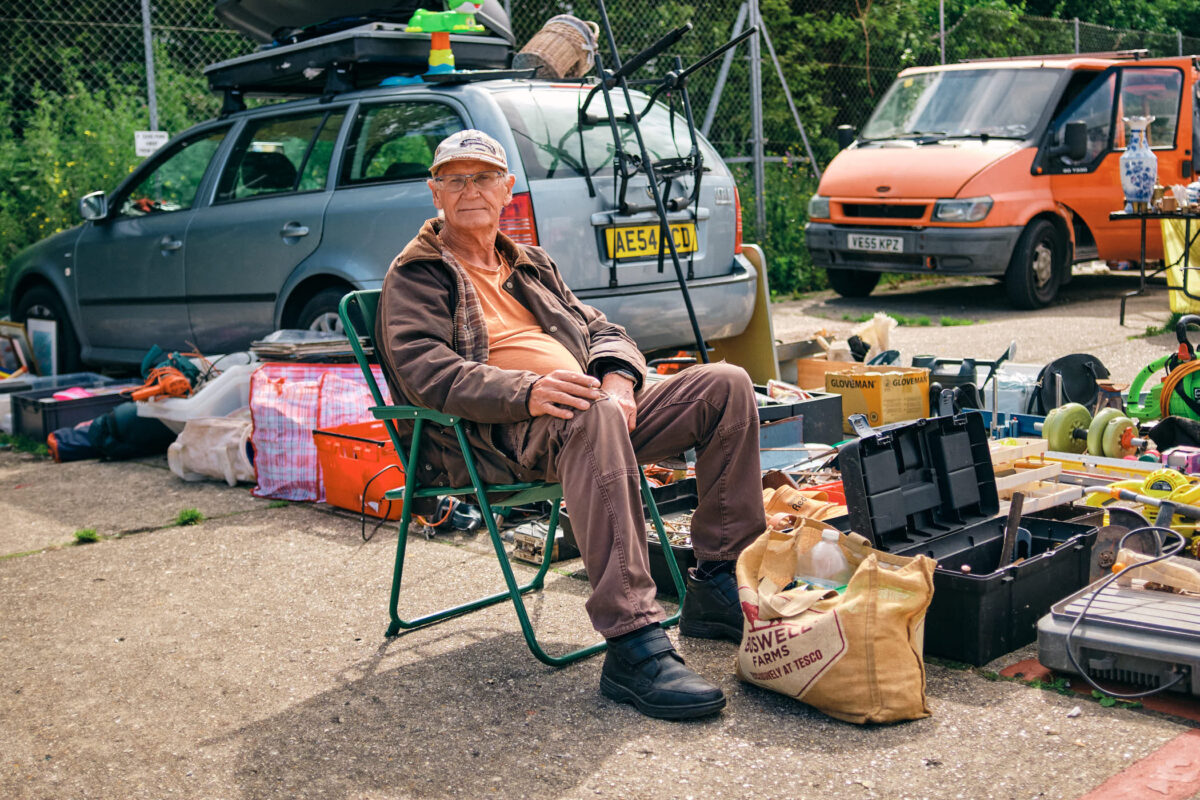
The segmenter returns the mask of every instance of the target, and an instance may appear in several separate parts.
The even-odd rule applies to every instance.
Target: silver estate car
[[[95,192],[79,201],[84,224],[32,245],[10,262],[8,292],[13,319],[45,318],[57,321],[60,372],[86,364],[135,365],[151,345],[214,354],[245,349],[251,341],[280,328],[336,329],[338,300],[350,289],[378,288],[393,257],[435,211],[425,182],[435,145],[448,134],[467,127],[485,130],[505,146],[517,184],[500,226],[517,241],[545,247],[577,295],[623,325],[646,351],[692,345],[692,331],[669,256],[660,264],[657,219],[653,208],[644,174],[631,179],[626,191],[627,213],[620,213],[612,165],[614,146],[608,121],[579,123],[579,108],[590,87],[533,80],[497,80],[463,84],[375,88],[263,106],[203,123],[175,137],[111,193]],[[704,171],[699,198],[687,205],[693,182],[688,174],[670,183],[669,216],[702,332],[707,340],[736,335],[744,329],[753,311],[756,271],[741,254],[741,214],[733,177],[711,146],[701,141]],[[656,160],[686,155],[690,149],[686,123],[658,105],[641,122],[648,148]],[[630,152],[638,152],[630,127],[620,125]],[[589,113],[605,113],[598,97]]]

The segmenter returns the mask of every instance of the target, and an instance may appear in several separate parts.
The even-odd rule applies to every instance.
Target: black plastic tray
[[[1097,528],[1089,520],[1071,521],[1045,518],[1045,512],[1021,518],[1020,526],[1030,531],[1032,542],[1021,562],[999,569],[1006,519],[997,516],[998,503],[985,426],[977,413],[947,417],[935,417],[895,427],[844,446],[839,458],[849,515],[831,522],[838,527],[865,535],[877,549],[906,556],[924,554],[939,561],[934,578],[934,597],[926,618],[925,653],[978,666],[1035,640],[1037,620],[1059,599],[1087,584]]]
[[[843,431],[842,398],[841,394],[825,393],[817,393],[811,399],[794,403],[762,406],[758,407],[760,423],[767,423],[799,416],[803,418],[803,442],[808,443],[835,444],[845,438]],[[765,387],[759,387],[761,391],[765,391]]]

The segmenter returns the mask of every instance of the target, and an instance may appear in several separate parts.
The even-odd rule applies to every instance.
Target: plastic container
[[[891,428],[845,445],[839,456],[849,515],[829,521],[842,530],[853,530],[868,538],[876,549],[905,556],[927,555],[939,562],[934,574],[934,598],[926,616],[925,653],[978,666],[1035,640],[1037,621],[1056,601],[1087,584],[1097,528],[1090,524],[1022,515],[1020,526],[1031,533],[1030,553],[1019,563],[1000,566],[1006,519],[998,515],[998,499],[986,431],[981,413],[969,413],[951,417],[930,418]]]
[[[13,394],[43,389],[58,389],[74,387],[95,387],[115,384],[121,381],[92,372],[82,372],[62,375],[45,376],[25,375],[15,378],[0,380],[0,432],[13,433],[12,408],[11,398]]]
[[[129,399],[127,395],[121,394],[122,389],[132,389],[135,385],[113,385],[93,388],[94,396],[67,400],[55,400],[53,395],[62,389],[48,388],[11,395],[13,433],[44,441],[48,435],[59,428],[71,426],[94,419]]]
[[[848,583],[853,572],[838,543],[839,535],[836,531],[825,530],[822,534],[822,539],[799,562],[796,576],[796,580],[818,588],[831,589],[840,589]]]
[[[386,492],[403,486],[405,478],[401,462],[389,438],[383,421],[376,420],[313,431],[327,504],[386,520],[399,520],[403,509],[401,501],[391,501],[384,498]]]
[[[213,379],[204,384],[190,398],[160,397],[136,403],[138,416],[158,419],[176,433],[181,432],[189,419],[201,417],[220,417],[229,415],[238,409],[249,405],[250,379],[252,373],[261,365],[257,362],[230,366]]]

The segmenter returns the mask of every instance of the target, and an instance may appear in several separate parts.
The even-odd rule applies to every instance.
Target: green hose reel
[[[1185,370],[1185,374],[1178,376],[1169,399],[1168,411],[1169,415],[1200,419],[1200,368],[1191,365],[1196,361],[1194,348],[1187,337],[1188,325],[1200,326],[1200,315],[1184,315],[1176,324],[1176,334],[1179,345],[1178,351],[1155,360],[1140,371],[1129,386],[1126,410],[1129,416],[1141,422],[1162,418],[1162,391],[1176,370]],[[1160,370],[1166,370],[1166,375],[1163,381],[1151,387],[1143,401],[1142,394],[1143,388],[1152,375]]]

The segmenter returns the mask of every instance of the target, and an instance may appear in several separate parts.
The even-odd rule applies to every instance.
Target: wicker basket
[[[533,36],[513,59],[513,69],[537,68],[536,77],[546,79],[557,79],[583,77],[592,69],[599,35],[598,25],[592,21],[583,21],[567,13],[549,19],[539,32]]]

